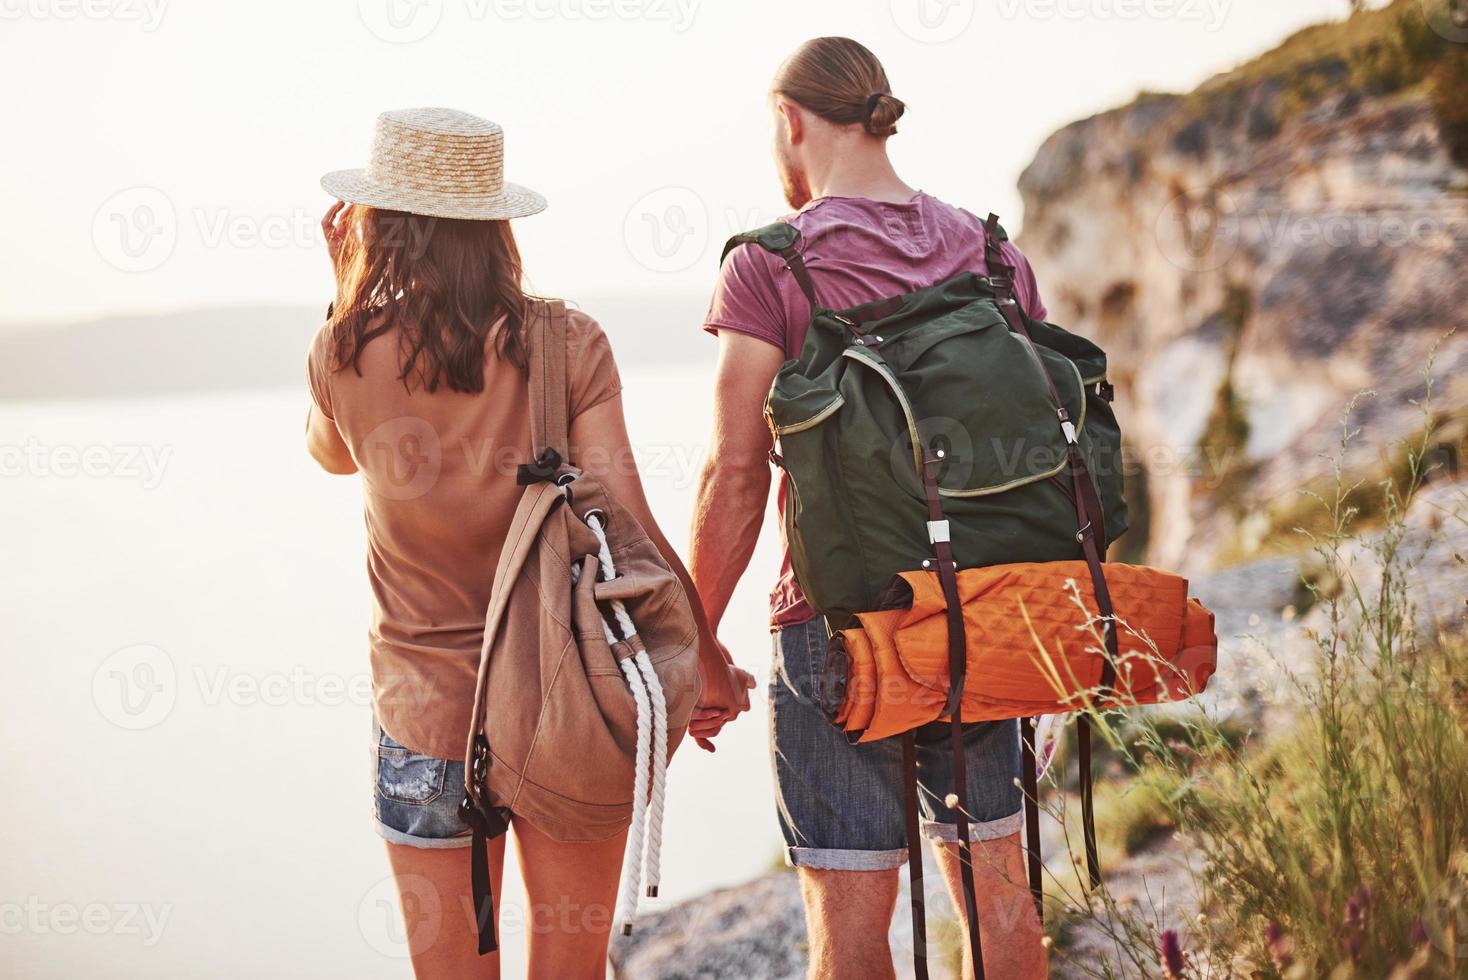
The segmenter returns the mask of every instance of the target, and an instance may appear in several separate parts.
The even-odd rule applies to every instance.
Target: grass
[[[1468,977],[1468,672],[1468,645],[1463,638],[1422,633],[1412,585],[1407,508],[1428,473],[1434,439],[1430,377],[1421,439],[1403,448],[1407,478],[1366,485],[1348,480],[1337,462],[1335,489],[1313,497],[1326,517],[1317,530],[1302,531],[1332,586],[1312,589],[1314,668],[1303,677],[1280,674],[1281,686],[1298,707],[1295,726],[1264,741],[1245,739],[1203,713],[1103,712],[1092,721],[1132,779],[1097,791],[1103,862],[1113,863],[1174,827],[1202,859],[1196,883],[1204,914],[1173,930],[1136,908],[1121,908],[1105,889],[1087,895],[1074,877],[1057,882],[1058,959],[1068,931],[1083,921],[1104,932],[1115,949],[1114,963],[1069,963],[1087,976],[1299,978]],[[1355,519],[1363,510],[1380,514],[1380,523],[1368,540],[1356,537]],[[1350,428],[1348,411],[1337,461],[1359,432]],[[1169,944],[1175,950],[1170,968],[1160,951]]]

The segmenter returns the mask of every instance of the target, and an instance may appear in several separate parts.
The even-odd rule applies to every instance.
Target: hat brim
[[[504,220],[532,215],[546,209],[547,201],[542,195],[525,187],[507,182],[500,193],[492,195],[464,195],[407,188],[373,180],[363,168],[330,172],[321,178],[320,185],[328,193],[348,203],[401,211],[424,216],[473,220]]]

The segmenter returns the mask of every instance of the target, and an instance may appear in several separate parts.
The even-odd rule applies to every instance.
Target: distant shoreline
[[[206,309],[150,316],[121,316],[53,326],[10,325],[0,329],[0,402],[154,397],[161,395],[305,387],[304,363],[308,343],[321,324],[323,310],[307,307],[245,307]],[[633,297],[591,297],[577,304],[603,322],[622,366],[686,364],[714,358],[715,343],[700,330],[707,297],[664,295],[641,299]]]

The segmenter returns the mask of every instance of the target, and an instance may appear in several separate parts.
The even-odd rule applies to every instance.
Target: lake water
[[[302,449],[305,391],[273,390],[118,402],[10,403],[0,406],[0,505],[5,557],[0,576],[4,600],[4,774],[0,797],[0,953],[5,975],[35,977],[409,977],[383,848],[370,826],[370,718],[364,643],[369,610],[359,484],[320,472]],[[780,847],[767,760],[767,714],[757,698],[755,710],[723,733],[713,757],[687,743],[670,770],[662,898],[644,903],[651,911],[703,891],[753,877],[776,861]],[[683,543],[710,417],[710,369],[624,371],[630,428],[642,452],[648,492],[670,538]],[[769,666],[764,601],[778,561],[772,525],[726,621],[724,640],[763,683]],[[506,976],[523,975],[523,937],[506,927]],[[523,907],[523,893],[509,873],[503,905]]]

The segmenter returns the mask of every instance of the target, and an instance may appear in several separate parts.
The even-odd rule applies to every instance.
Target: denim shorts
[[[771,738],[779,816],[786,844],[786,859],[791,866],[833,870],[884,870],[899,867],[908,859],[901,741],[893,737],[855,746],[827,719],[814,696],[828,641],[824,621],[818,619],[774,632],[774,667],[770,680]],[[1015,781],[1020,772],[1020,748],[1017,721],[1007,720],[966,725],[966,795],[971,841],[997,839],[1019,833],[1023,826],[1023,796]],[[917,730],[917,764],[923,835],[933,841],[957,841],[956,814],[942,802],[954,788],[950,725],[937,721]]]
[[[374,799],[374,819],[378,834],[390,843],[425,848],[452,848],[469,846],[471,829],[460,817],[458,810],[463,794],[465,767],[463,760],[446,760],[413,753],[392,739],[373,721],[377,735],[373,759]]]

